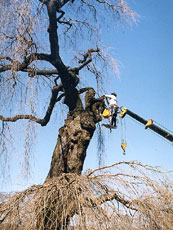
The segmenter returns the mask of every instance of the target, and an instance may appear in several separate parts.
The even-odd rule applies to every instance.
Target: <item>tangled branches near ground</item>
[[[31,229],[65,229],[83,229],[87,230],[106,229],[117,229],[121,230],[125,229],[146,230],[162,229],[171,230],[173,225],[173,186],[166,176],[156,168],[136,162],[119,162],[111,166],[108,166],[88,172],[86,175],[80,176],[73,174],[64,174],[58,178],[49,181],[42,185],[35,185],[22,192],[17,193],[11,197],[5,202],[0,204],[0,217],[1,225],[0,229],[6,229],[13,230],[20,229],[24,230]]]

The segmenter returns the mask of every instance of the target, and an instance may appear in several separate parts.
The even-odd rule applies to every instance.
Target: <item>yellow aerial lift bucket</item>
[[[102,116],[107,119],[108,118],[110,117],[110,111],[107,109],[106,108],[103,112]]]

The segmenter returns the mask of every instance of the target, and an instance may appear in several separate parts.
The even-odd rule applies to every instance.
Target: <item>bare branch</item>
[[[13,117],[5,117],[1,115],[0,116],[0,120],[7,122],[16,122],[18,120],[22,119],[26,119],[34,121],[41,124],[42,123],[42,119],[36,118],[35,116],[29,115],[17,115]]]
[[[13,60],[9,57],[0,56],[1,61],[3,59],[8,60],[13,63],[10,65],[5,65],[0,68],[0,72],[4,72],[8,70],[18,71],[22,71],[26,72],[27,68],[33,61],[38,60],[42,60],[50,62],[50,55],[42,53],[32,53],[32,54],[25,58],[23,62],[21,63],[18,61]]]
[[[122,161],[118,162],[114,164],[101,167],[95,169],[91,171],[87,174],[87,178],[88,177],[95,173],[96,172],[107,169],[112,168],[116,166],[124,164],[125,165],[129,165],[130,167],[134,167],[134,165],[144,167],[148,169],[149,170],[160,172],[157,167],[153,167],[149,165],[143,165],[142,163],[134,161]]]
[[[47,181],[47,182],[42,185],[35,185],[19,193],[14,194],[7,199],[6,202],[1,203],[0,208],[0,221],[3,228],[6,223],[10,223],[9,227],[28,229],[28,227],[41,230],[45,227],[45,219],[50,218],[51,222],[50,224],[52,229],[57,229],[57,223],[61,223],[64,227],[69,218],[74,225],[83,229],[91,229],[95,230],[99,228],[102,229],[116,229],[124,229],[124,225],[128,229],[141,229],[141,225],[145,229],[172,229],[173,207],[171,202],[173,197],[172,186],[172,182],[165,178],[161,175],[157,174],[160,179],[156,182],[150,177],[146,175],[146,183],[143,183],[140,179],[133,185],[130,181],[124,182],[122,179],[118,185],[115,178],[110,181],[104,178],[101,180],[96,179],[92,180],[85,176],[80,176],[68,173]],[[131,172],[133,175],[136,171],[136,167]],[[113,191],[110,187],[111,181],[113,184]]]
[[[65,93],[62,93],[56,100],[56,102],[60,101],[64,96],[65,98]]]
[[[65,12],[63,10],[59,9],[56,11],[61,14],[60,15],[57,19],[58,22],[61,23],[60,19],[64,16]]]
[[[54,107],[57,101],[57,97],[59,92],[62,91],[63,91],[63,87],[62,84],[58,84],[60,85],[54,87],[52,90],[52,94],[48,108],[45,116],[43,120],[42,121],[41,127],[42,126],[48,125],[47,124],[49,121]],[[59,101],[61,98],[58,100]]]
[[[13,65],[4,65],[6,66],[2,66],[0,69],[0,73],[3,72],[7,71],[12,69]]]
[[[106,202],[110,201],[115,200],[120,203],[124,205],[124,206],[133,210],[136,210],[137,212],[137,209],[132,207],[132,202],[124,199],[120,196],[117,194],[119,193],[114,191],[108,194],[104,194],[97,198],[94,202],[95,204],[100,205]]]
[[[80,88],[82,89],[78,90],[78,94],[81,94],[91,89],[94,90],[92,87],[86,87],[84,88]]]
[[[50,70],[42,70],[38,69],[26,68],[28,69],[24,69],[21,71],[26,72],[29,74],[29,77],[33,77],[37,75],[42,75],[48,77],[46,76],[57,75],[59,74],[57,70],[56,69]]]
[[[4,121],[5,122],[15,122],[22,119],[29,120],[33,121],[41,125],[42,126],[46,126],[49,121],[54,107],[57,101],[58,101],[62,98],[62,94],[57,100],[58,93],[63,90],[62,84],[59,84],[61,85],[55,86],[52,90],[52,95],[47,109],[45,117],[42,119],[36,117],[32,115],[18,115],[11,117],[5,117],[1,115],[0,116],[0,120]]]
[[[20,69],[24,69],[28,67],[33,61],[38,60],[42,60],[46,61],[51,62],[50,56],[49,54],[41,53],[33,53],[31,54],[27,57],[26,57],[21,65]]]
[[[13,62],[13,61],[10,57],[6,56],[0,56],[0,60],[7,60],[11,62]]]
[[[61,20],[61,21],[58,19],[57,19],[60,24],[65,24],[69,26],[69,27],[66,32],[71,28],[73,24],[70,22],[70,19],[66,21],[65,20]]]
[[[70,23],[70,18],[67,22],[67,20],[60,20],[65,14],[65,13],[62,9],[58,9],[57,12],[61,14],[60,15],[57,19],[57,22],[61,24],[65,24],[69,26],[69,29],[72,25],[72,23]]]
[[[78,67],[73,68],[72,70],[75,69],[79,70],[78,71],[82,69],[89,64],[92,60],[92,53],[99,53],[100,51],[100,49],[98,48],[94,49],[88,49],[88,51],[84,54],[82,54],[83,58],[84,59],[79,59],[78,57],[78,62],[83,64]]]

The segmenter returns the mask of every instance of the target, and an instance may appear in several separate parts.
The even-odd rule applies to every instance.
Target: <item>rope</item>
[[[121,117],[120,121],[121,125],[121,139],[122,143],[124,141],[126,141],[126,134],[125,136],[126,132],[125,119],[124,118],[122,119]]]
[[[162,139],[166,142],[172,145],[173,147],[173,143],[172,143],[157,133],[150,129],[148,129],[148,130]],[[157,122],[153,120],[153,122],[160,126],[164,129],[170,132],[171,133],[173,133],[173,132],[163,126]],[[138,121],[128,116],[128,120],[129,119],[137,123],[142,126],[144,125],[142,124]]]
[[[160,138],[167,143],[168,143],[173,146],[173,143],[172,143],[166,139],[162,136],[150,129],[148,129],[148,130]]]
[[[173,134],[173,132],[159,123],[153,120],[154,122],[155,123],[159,126],[166,130],[172,134]]]
[[[122,120],[122,118],[120,119],[121,125],[121,147],[123,150],[123,155],[125,155],[126,154],[125,149],[127,147],[126,136],[126,125],[124,117]]]

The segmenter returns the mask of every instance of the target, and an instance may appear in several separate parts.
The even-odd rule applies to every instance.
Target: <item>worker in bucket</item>
[[[112,95],[104,95],[108,104],[110,108],[110,114],[109,121],[110,125],[114,127],[115,129],[116,127],[116,121],[117,113],[119,106],[117,104],[117,94],[115,93],[110,94]]]

